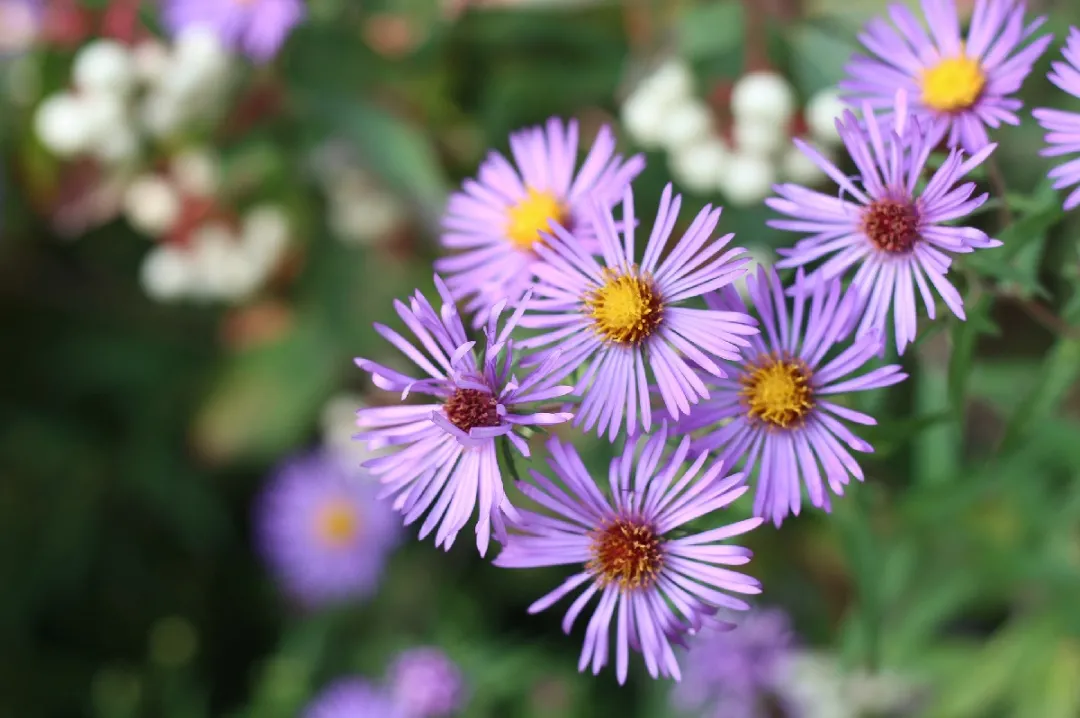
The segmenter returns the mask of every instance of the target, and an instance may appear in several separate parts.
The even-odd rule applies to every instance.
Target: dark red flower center
[[[498,402],[492,394],[474,389],[462,389],[458,388],[446,403],[444,408],[446,417],[457,427],[466,433],[475,427],[494,427],[500,425],[500,418],[497,411]]]
[[[592,556],[586,567],[598,574],[601,583],[606,584],[616,581],[621,589],[648,587],[655,581],[663,564],[661,540],[651,525],[633,520],[619,519],[591,534],[592,542],[590,547]]]
[[[877,248],[888,253],[898,254],[911,252],[920,238],[918,230],[920,220],[918,211],[913,204],[892,199],[876,200],[865,209],[862,221],[862,228],[866,235]]]

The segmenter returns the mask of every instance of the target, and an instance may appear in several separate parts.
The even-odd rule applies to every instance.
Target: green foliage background
[[[251,72],[246,82],[279,85],[285,95],[284,113],[218,145],[229,172],[257,168],[261,196],[285,202],[300,230],[304,257],[297,278],[265,292],[291,311],[289,325],[271,339],[240,349],[222,341],[223,309],[153,304],[135,281],[146,242],[117,220],[72,242],[54,237],[33,202],[59,171],[31,137],[28,110],[8,106],[0,119],[6,171],[0,283],[0,717],[274,718],[292,716],[326,680],[351,671],[378,677],[396,649],[435,642],[460,662],[472,685],[467,717],[666,716],[665,689],[637,671],[627,687],[574,672],[581,634],[563,637],[557,612],[529,618],[523,609],[559,580],[559,571],[503,572],[478,559],[467,540],[446,555],[428,543],[410,542],[395,556],[379,596],[364,605],[307,618],[289,611],[251,549],[249,503],[275,460],[318,440],[318,416],[325,399],[343,388],[368,390],[350,358],[386,355],[370,322],[390,319],[390,301],[419,287],[430,290],[438,218],[448,189],[472,174],[488,147],[505,150],[507,132],[555,115],[581,117],[589,127],[614,116],[628,78],[657,51],[671,49],[693,62],[701,90],[740,73],[745,55],[742,4],[733,2],[646,2],[561,9],[484,9],[447,23],[427,1],[321,0],[273,67]],[[752,537],[752,572],[766,585],[762,602],[788,609],[806,643],[838,652],[847,666],[897,671],[928,692],[920,716],[1070,718],[1080,715],[1080,315],[1080,213],[1063,214],[1060,197],[1047,187],[1039,127],[1030,118],[995,135],[1009,192],[977,220],[991,228],[1003,205],[1016,222],[996,233],[1006,244],[955,263],[970,319],[924,322],[919,343],[902,358],[911,380],[865,399],[881,423],[864,434],[879,450],[864,465],[868,479],[836,503],[832,517],[813,512]],[[413,211],[409,232],[369,249],[348,248],[329,235],[320,191],[300,170],[308,153],[329,136],[343,136]],[[817,3],[800,21],[770,23],[768,53],[804,98],[838,80],[858,27],[880,3]],[[390,60],[365,44],[361,30],[376,12],[403,12],[425,37],[413,53]],[[1078,107],[1043,79],[1069,24],[1080,22],[1080,9],[1058,2],[1047,27],[1059,37],[1024,87],[1025,106]],[[763,208],[725,211],[721,226],[740,242],[778,246],[793,240],[765,228]],[[663,156],[654,156],[635,188],[641,207],[655,202],[668,176]],[[71,54],[44,52],[37,58],[47,90],[64,85]],[[1033,306],[1060,316],[1053,329],[1032,318]],[[604,462],[605,444],[582,439],[593,462]],[[684,219],[715,196],[684,206]],[[629,41],[632,23],[648,28]]]

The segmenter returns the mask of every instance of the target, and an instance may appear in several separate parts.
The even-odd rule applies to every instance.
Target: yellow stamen
[[[986,77],[977,59],[961,55],[940,60],[937,64],[923,71],[920,80],[922,92],[921,98],[924,105],[940,112],[954,112],[970,108],[978,99],[986,83]]]
[[[555,196],[550,192],[534,190],[530,188],[525,198],[508,210],[509,222],[506,230],[508,238],[514,246],[523,251],[531,251],[535,243],[543,240],[539,232],[550,232],[552,222],[566,226],[567,212]]]
[[[604,269],[605,282],[602,286],[587,293],[584,300],[594,322],[594,329],[607,341],[620,344],[638,344],[650,336],[661,324],[663,317],[663,302],[650,277],[639,275],[635,266],[630,272],[622,273],[608,268]]]
[[[759,359],[754,370],[740,379],[743,386],[740,396],[746,406],[749,417],[779,428],[787,428],[802,421],[814,406],[813,390],[810,384],[811,374],[809,367],[800,360],[777,359],[771,356],[766,356]]]
[[[349,501],[342,499],[333,499],[324,504],[317,512],[315,522],[317,535],[324,544],[332,548],[339,548],[350,544],[358,535],[360,528],[360,519],[356,507]]]

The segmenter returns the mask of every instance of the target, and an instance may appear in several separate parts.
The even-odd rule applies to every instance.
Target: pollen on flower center
[[[543,240],[539,233],[550,231],[552,222],[565,226],[567,218],[567,212],[557,198],[550,192],[534,190],[530,188],[525,198],[508,209],[509,222],[506,230],[508,238],[515,247],[523,251],[531,251],[535,243]]]
[[[590,549],[592,557],[587,564],[588,569],[598,575],[601,584],[606,585],[615,582],[624,590],[650,587],[656,579],[664,561],[660,538],[651,525],[634,520],[621,518],[592,533]]]
[[[358,535],[360,528],[360,520],[356,507],[347,500],[333,499],[320,507],[315,516],[315,527],[318,538],[328,547],[337,548],[350,544]]]
[[[864,211],[862,219],[862,229],[874,246],[883,251],[894,254],[899,254],[911,252],[920,238],[919,231],[920,218],[917,208],[909,202],[887,199],[874,201]]]
[[[921,78],[922,100],[923,104],[940,112],[953,112],[970,108],[978,99],[986,83],[986,77],[977,59],[961,55],[940,60],[937,64],[923,71]]]
[[[813,389],[810,384],[811,374],[809,367],[800,360],[776,359],[770,355],[758,360],[754,369],[739,379],[743,386],[740,396],[747,408],[749,417],[779,428],[787,428],[801,421],[814,407]]]
[[[660,326],[663,316],[663,302],[650,277],[639,275],[635,266],[629,273],[622,273],[609,269],[604,270],[605,281],[602,286],[587,293],[584,300],[594,323],[595,330],[606,340],[620,344],[637,344],[645,340]]]
[[[474,389],[464,389],[458,388],[445,404],[444,408],[445,414],[451,423],[466,433],[475,427],[494,427],[500,425],[501,421],[497,410],[498,404],[497,400],[492,394]]]

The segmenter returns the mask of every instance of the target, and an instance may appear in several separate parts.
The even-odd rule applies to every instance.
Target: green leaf
[[[1080,372],[1080,340],[1068,338],[1060,338],[1054,345],[1042,363],[1036,387],[1020,405],[1009,420],[1002,443],[1002,452],[1008,452],[1017,446],[1037,421],[1050,415],[1064,398]]]
[[[1013,715],[1019,718],[1034,716],[1041,718],[1074,718],[1080,714],[1080,647],[1074,639],[1062,638],[1053,649],[1041,652],[1041,660],[1030,664],[1027,673],[1028,678],[1018,698]]]
[[[806,22],[795,27],[788,33],[792,63],[791,70],[793,82],[806,97],[822,90],[833,87],[844,75],[844,67],[852,54],[857,51],[857,46],[851,42],[850,36],[835,33],[821,25]]]
[[[745,22],[743,3],[734,1],[696,5],[681,14],[678,21],[676,42],[681,55],[692,60],[707,59],[730,51],[742,42]]]
[[[988,316],[992,305],[992,297],[988,294],[983,294],[967,311],[967,320],[954,322],[952,333],[952,349],[948,365],[947,380],[947,392],[951,411],[959,417],[963,411],[968,382],[970,378],[976,344],[980,334],[993,333],[997,330]]]

